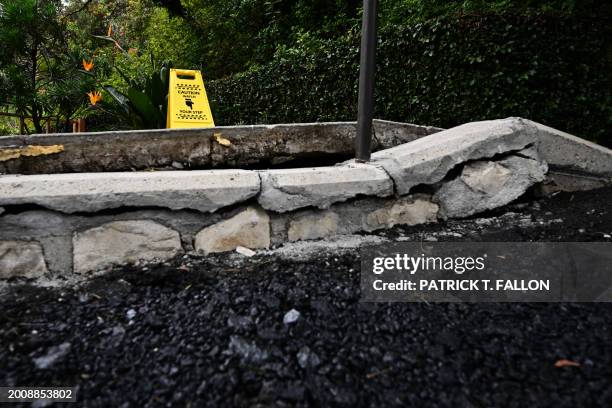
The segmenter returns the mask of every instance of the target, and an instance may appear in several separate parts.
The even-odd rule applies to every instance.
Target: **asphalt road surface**
[[[305,246],[245,258],[235,254],[204,258],[185,257],[166,264],[122,268],[77,288],[51,289],[26,285],[13,287],[0,297],[0,386],[78,386],[76,406],[94,407],[221,406],[336,406],[573,407],[612,406],[612,306],[605,304],[432,304],[420,303],[372,304],[360,302],[359,278],[360,262],[358,249],[337,249],[333,243],[322,243],[313,255]],[[560,194],[551,198],[519,203],[477,218],[422,227],[399,227],[379,233],[375,238],[395,240],[588,241],[612,241],[612,188],[588,193]]]

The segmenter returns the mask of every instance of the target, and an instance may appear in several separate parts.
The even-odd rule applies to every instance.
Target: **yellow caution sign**
[[[215,126],[209,104],[202,77],[200,71],[192,70],[171,69],[170,75],[168,101],[167,128],[188,128],[211,127]]]

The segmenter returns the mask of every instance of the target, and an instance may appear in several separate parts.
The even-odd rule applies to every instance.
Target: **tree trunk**
[[[43,128],[41,123],[42,109],[39,110],[39,107],[36,101],[36,97],[37,89],[36,84],[38,64],[38,52],[39,40],[36,33],[34,31],[33,42],[32,47],[30,55],[32,66],[31,80],[32,98],[31,104],[32,117],[32,121],[35,128],[35,133],[43,133]],[[38,4],[35,6],[38,7]]]

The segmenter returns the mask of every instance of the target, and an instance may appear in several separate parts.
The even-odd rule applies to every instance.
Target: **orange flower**
[[[89,62],[84,59],[83,59],[82,63],[85,70],[85,71],[89,72],[93,69],[94,65],[94,63],[93,59],[90,61]]]
[[[109,23],[107,34],[107,37],[111,37],[112,33],[112,23]]]
[[[93,91],[88,93],[87,93],[90,102],[92,106],[95,106],[98,102],[102,100],[102,95],[97,91]]]

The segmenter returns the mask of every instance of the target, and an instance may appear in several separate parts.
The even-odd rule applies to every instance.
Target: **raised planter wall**
[[[139,261],[163,261],[187,252],[196,251],[203,254],[233,250],[238,246],[259,249],[290,242],[388,228],[398,224],[416,225],[448,218],[464,217],[505,205],[524,194],[529,189],[538,187],[548,191],[586,186],[579,181],[587,178],[593,182],[587,189],[612,182],[612,151],[523,119],[509,119],[472,123],[429,135],[434,129],[378,121],[377,136],[396,146],[378,151],[367,165],[349,161],[333,166],[261,170],[217,170],[114,172],[27,175],[9,174],[0,175],[0,279],[68,280],[123,264]],[[285,135],[318,129],[354,129],[354,124],[313,124],[257,127],[258,131],[282,128]],[[19,157],[3,161],[5,168],[37,168],[35,156]],[[150,151],[151,140],[143,141],[141,133],[117,134],[114,139],[128,138],[134,150],[139,145],[129,138],[139,139],[145,151]],[[229,146],[218,145],[219,149],[237,145],[241,135],[231,135],[224,128],[208,130],[211,136],[221,133],[232,142]],[[67,170],[68,157],[44,158],[47,167]],[[83,152],[87,150],[85,142],[72,135],[71,143]],[[286,138],[275,149],[291,152]],[[59,139],[45,138],[46,146],[56,145]],[[92,138],[101,141],[100,135],[80,135],[83,139]],[[27,143],[40,143],[40,136],[33,136]],[[163,131],[156,131],[156,137],[169,138]],[[559,173],[572,182],[559,182]],[[396,145],[403,138],[411,138],[409,142]],[[353,139],[347,135],[344,144]]]
[[[196,169],[261,167],[266,168],[271,165],[282,165],[293,168],[296,162],[323,160],[330,155],[332,160],[352,158],[356,127],[354,122],[339,122],[335,123],[322,123],[279,125],[235,126],[201,129],[148,130],[136,131],[37,135],[0,137],[0,174],[36,174],[129,171],[155,169]],[[374,126],[373,150],[389,148],[443,130],[439,128],[376,120]]]

